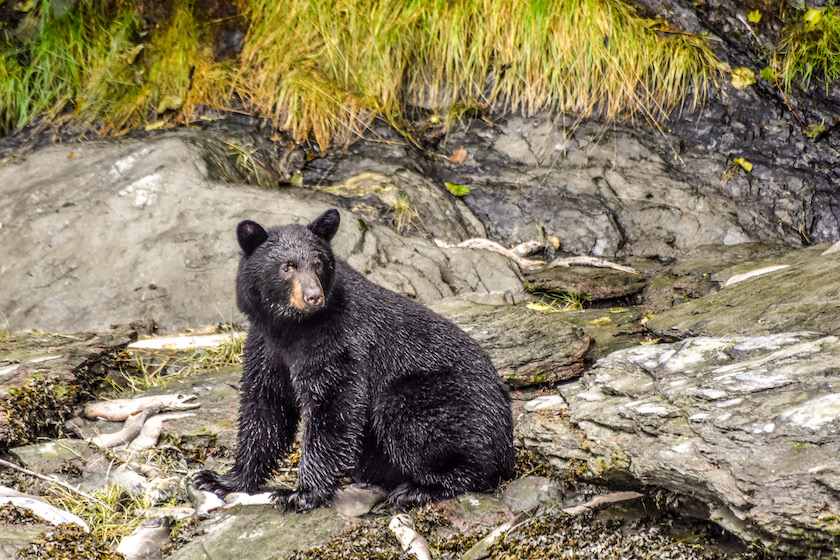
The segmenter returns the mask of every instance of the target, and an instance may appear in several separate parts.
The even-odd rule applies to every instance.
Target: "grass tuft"
[[[246,336],[244,333],[231,330],[225,331],[228,336],[224,342],[216,347],[196,348],[184,353],[173,353],[169,351],[134,351],[129,359],[125,360],[121,369],[121,374],[125,381],[127,388],[132,392],[141,392],[155,386],[164,385],[173,378],[183,377],[206,372],[215,371],[227,366],[241,364]]]
[[[840,9],[829,3],[825,8],[800,10],[792,25],[785,29],[784,38],[779,48],[781,71],[784,81],[785,90],[789,89],[792,83],[796,81],[809,85],[812,79],[818,78],[825,81],[826,87],[840,78]]]
[[[84,519],[90,527],[92,533],[96,539],[114,546],[118,545],[121,538],[128,535],[144,521],[150,504],[141,497],[131,495],[116,484],[112,484],[90,494],[97,499],[93,500],[71,492],[57,485],[51,488],[51,500],[56,506],[64,509]]]
[[[630,5],[621,0],[569,0],[521,2],[495,0],[242,0],[240,14],[248,24],[242,50],[235,60],[215,61],[211,47],[222,22],[204,18],[194,0],[175,0],[156,21],[143,16],[143,2],[127,0],[94,0],[76,3],[60,17],[54,13],[52,0],[42,0],[13,32],[0,36],[0,126],[7,131],[24,125],[40,114],[52,119],[61,114],[104,125],[102,132],[120,132],[142,126],[156,128],[189,122],[197,105],[229,109],[238,104],[271,120],[300,139],[313,138],[324,147],[335,142],[343,143],[364,132],[376,115],[404,130],[404,116],[419,106],[446,122],[466,108],[479,113],[487,108],[532,113],[549,110],[614,118],[639,111],[659,119],[689,99],[695,104],[703,98],[719,64],[705,37],[670,32],[664,23],[638,17]]]

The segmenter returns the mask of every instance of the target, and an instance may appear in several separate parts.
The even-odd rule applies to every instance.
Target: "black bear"
[[[417,302],[373,284],[332,253],[330,242],[339,227],[339,213],[332,208],[308,225],[287,225],[264,229],[252,220],[239,223],[236,233],[242,252],[237,279],[237,304],[251,323],[245,346],[236,464],[225,476],[206,470],[195,475],[197,487],[222,494],[238,491],[253,492],[268,479],[292,443],[301,417],[304,423],[297,489],[272,495],[277,507],[302,510],[328,503],[345,478],[385,487],[390,503],[401,509],[475,490],[488,490],[512,475],[514,466],[513,425],[508,394],[486,352],[462,330]]]

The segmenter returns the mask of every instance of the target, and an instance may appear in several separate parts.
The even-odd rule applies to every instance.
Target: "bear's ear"
[[[308,229],[318,236],[329,242],[334,236],[338,229],[340,221],[340,217],[339,212],[335,209],[330,209],[325,212],[308,225]]]
[[[246,256],[252,254],[254,250],[266,240],[268,236],[265,230],[258,223],[248,220],[239,223],[237,227],[237,237],[239,244]]]

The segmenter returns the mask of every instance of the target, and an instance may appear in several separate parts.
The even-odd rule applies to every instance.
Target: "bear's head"
[[[335,267],[335,260],[330,244],[339,226],[340,218],[338,210],[330,209],[306,226],[295,224],[274,227],[267,229],[248,219],[237,226],[237,238],[242,251],[237,280],[237,305],[252,321],[275,322],[300,321],[312,316],[330,305]]]

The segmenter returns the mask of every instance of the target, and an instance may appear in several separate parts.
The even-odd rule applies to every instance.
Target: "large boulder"
[[[840,524],[840,439],[840,378],[836,375],[840,344],[837,337],[801,332],[746,338],[696,338],[674,343],[633,348],[612,353],[576,381],[558,386],[558,394],[540,397],[527,403],[517,425],[517,436],[524,447],[545,457],[562,475],[590,481],[661,488],[707,506],[707,515],[727,530],[772,552],[801,557],[835,548]]]
[[[65,332],[106,329],[112,325],[133,322],[167,331],[215,323],[244,321],[235,306],[233,285],[239,252],[234,233],[237,222],[247,218],[269,225],[310,220],[327,208],[347,201],[343,197],[290,186],[279,190],[222,181],[215,152],[230,142],[230,134],[217,131],[181,130],[141,138],[46,146],[0,164],[0,196],[5,202],[0,208],[0,270],[5,288],[0,293],[0,311],[12,330],[39,328]],[[519,272],[501,255],[462,249],[441,249],[420,236],[402,237],[387,226],[369,222],[342,209],[342,226],[335,242],[337,253],[378,283],[426,302],[466,291],[522,293]],[[433,194],[442,199],[435,214],[442,221],[432,223],[432,214],[423,213],[426,226],[437,232],[450,229],[472,235],[482,233],[480,225],[460,201],[445,201],[453,196],[429,182],[421,198],[428,203]]]

